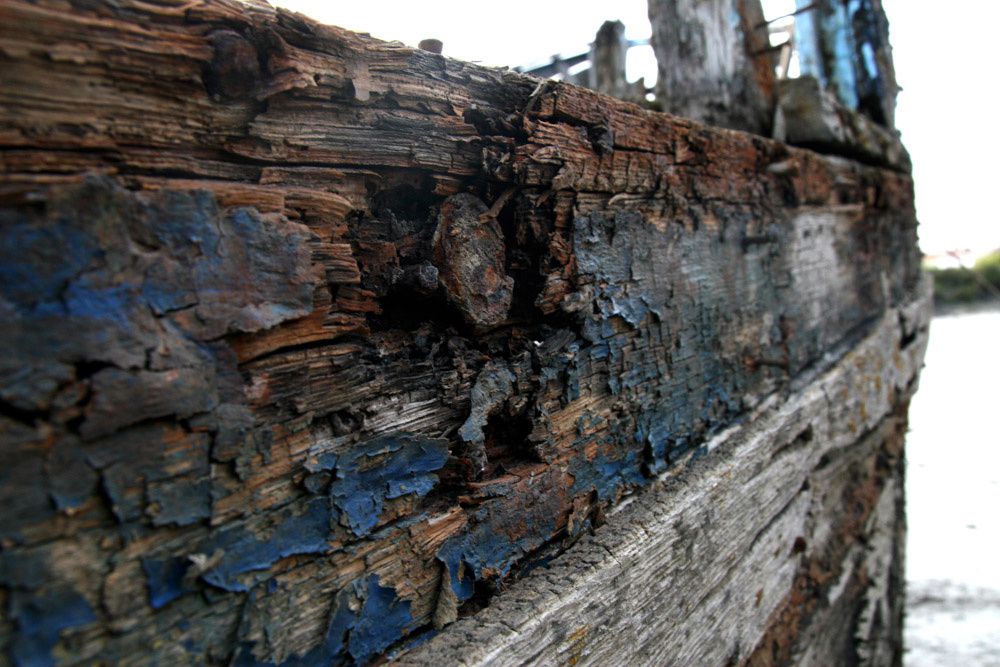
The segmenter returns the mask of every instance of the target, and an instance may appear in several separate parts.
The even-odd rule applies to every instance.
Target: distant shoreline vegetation
[[[1000,306],[1000,248],[978,259],[972,267],[944,268],[928,268],[934,282],[934,300],[937,307],[945,307],[988,302],[995,302]]]

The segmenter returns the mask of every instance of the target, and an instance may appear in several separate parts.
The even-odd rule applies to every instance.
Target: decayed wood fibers
[[[399,660],[407,665],[621,664],[892,664],[901,658],[899,604],[900,571],[890,564],[902,544],[902,452],[907,398],[914,390],[926,343],[930,293],[904,315],[890,311],[867,337],[825,372],[805,374],[789,394],[763,403],[746,424],[730,428],[709,441],[708,452],[659,477],[645,494],[609,514],[607,524],[548,565],[518,582],[478,616],[465,619]]]
[[[588,91],[474,66],[360,36],[262,5],[20,2],[0,2],[0,184],[3,285],[0,382],[4,517],[0,523],[1,644],[14,661],[149,663],[364,661],[486,601],[522,569],[566,548],[620,502],[811,369],[829,363],[828,351],[859,339],[888,309],[913,300],[919,268],[909,177],[638,109]],[[435,252],[462,202],[501,232],[459,241],[456,252]],[[466,293],[446,281],[479,256],[494,276]]]

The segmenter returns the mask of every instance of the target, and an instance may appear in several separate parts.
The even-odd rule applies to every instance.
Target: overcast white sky
[[[1000,0],[951,0],[945,10],[940,2],[905,0],[882,0],[889,18],[898,81],[904,89],[898,98],[897,123],[913,159],[922,250],[930,254],[969,247],[978,255],[1000,246],[1000,208],[993,197],[995,187],[1000,192],[996,163],[1000,150],[1000,134],[997,130],[997,27],[1000,23]],[[505,1],[437,0],[429,3],[410,0],[373,0],[349,3],[338,0],[271,0],[277,4],[329,23],[412,45],[427,37],[442,39],[445,55],[490,65],[526,65],[546,63],[553,54],[574,55],[585,51],[601,23],[609,18],[623,21],[629,39],[647,38],[650,32],[645,0]],[[633,49],[629,64],[631,78],[646,74],[648,83],[656,75],[651,53]],[[794,0],[763,0],[770,16],[794,8]]]

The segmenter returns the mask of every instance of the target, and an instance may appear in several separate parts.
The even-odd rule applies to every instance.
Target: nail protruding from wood
[[[443,42],[440,40],[432,38],[428,38],[420,41],[418,45],[419,49],[432,53],[440,55],[443,50]]]

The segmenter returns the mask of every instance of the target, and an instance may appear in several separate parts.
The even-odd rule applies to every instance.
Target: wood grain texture
[[[0,649],[14,664],[329,664],[370,662],[486,606],[522,574],[575,544],[619,506],[707,447],[714,437],[796,390],[803,375],[829,367],[893,313],[918,300],[919,266],[911,180],[905,175],[651,112],[583,89],[462,63],[355,34],[257,3],[0,1],[0,6],[0,439]]]
[[[890,636],[877,626],[902,612],[891,586],[901,586],[900,572],[888,566],[903,524],[901,503],[902,453],[906,398],[912,393],[926,343],[929,303],[926,295],[908,315],[915,336],[904,331],[898,312],[889,312],[870,334],[827,371],[804,375],[791,394],[763,403],[745,424],[729,429],[708,442],[708,453],[664,474],[640,497],[608,514],[607,524],[547,566],[517,583],[488,608],[399,659],[402,665],[620,664],[890,664],[902,646],[881,646]],[[839,609],[845,603],[861,609]]]
[[[729,128],[770,136],[775,108],[775,70],[777,51],[771,47],[768,30],[760,0],[649,0],[648,5],[652,34],[651,41],[658,63],[656,90],[657,103],[666,111],[688,118]]]

